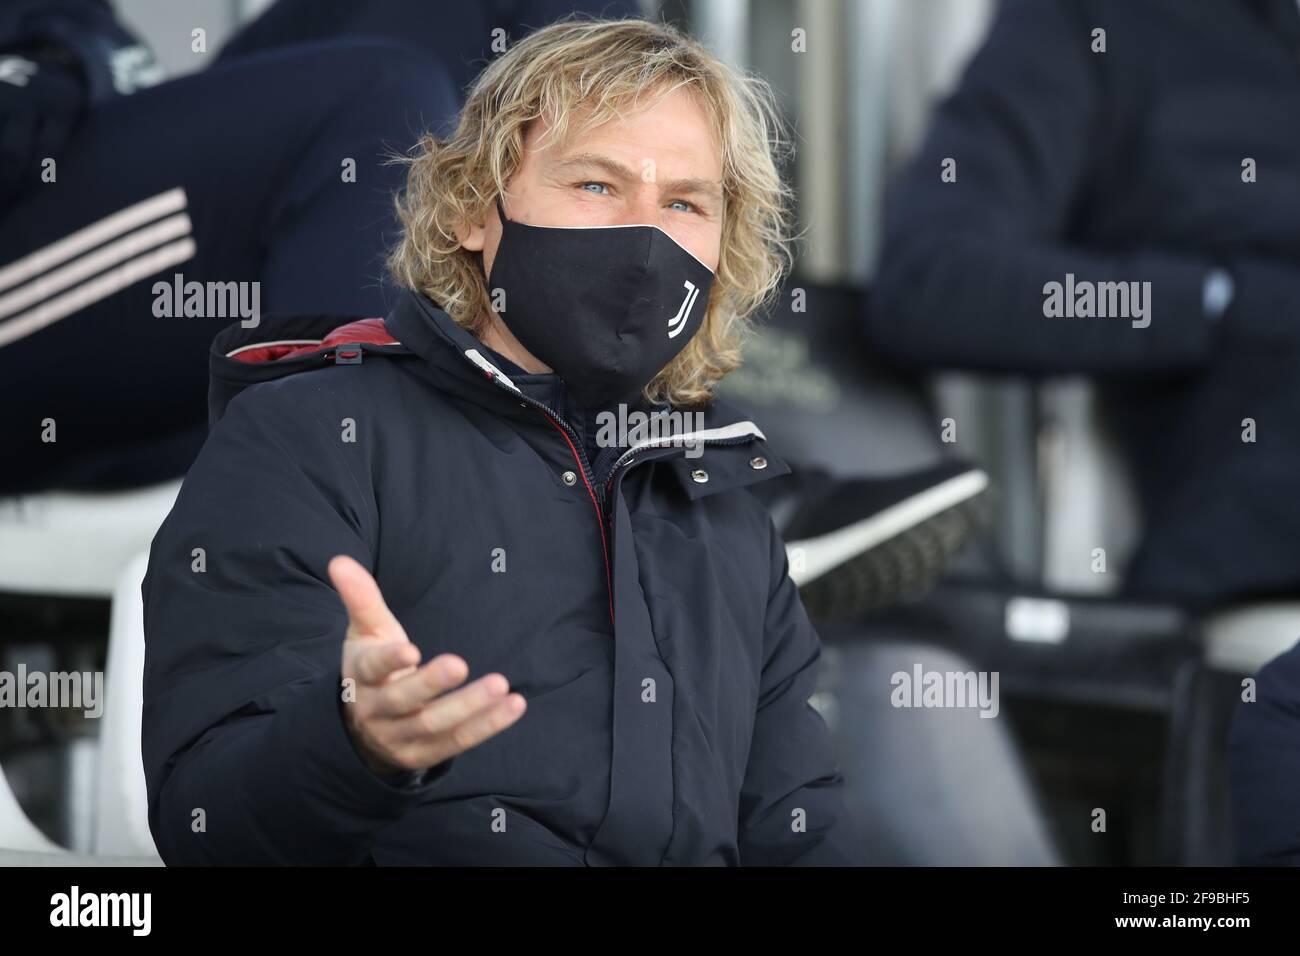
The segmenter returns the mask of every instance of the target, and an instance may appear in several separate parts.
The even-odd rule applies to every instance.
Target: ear
[[[483,252],[486,242],[486,227],[484,217],[480,216],[477,220],[463,222],[456,227],[456,235],[462,247],[470,252]]]

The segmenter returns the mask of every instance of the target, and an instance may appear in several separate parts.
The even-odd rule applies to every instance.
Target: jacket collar
[[[717,399],[698,409],[653,408],[642,401],[628,412],[660,413],[665,427],[644,429],[644,438],[632,442],[616,461],[623,466],[646,460],[668,459],[688,496],[693,499],[789,473],[790,468],[771,451],[760,428],[727,403]],[[472,391],[463,396],[499,406],[507,414],[535,414],[519,404],[540,400],[559,380],[554,374],[509,377],[486,357],[483,345],[425,296],[407,291],[384,321],[390,332],[407,347],[456,383]]]

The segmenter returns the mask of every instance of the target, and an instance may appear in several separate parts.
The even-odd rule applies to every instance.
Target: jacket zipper
[[[606,572],[607,593],[611,626],[615,626],[613,598],[612,564],[610,560],[605,518],[602,506],[598,500],[592,484],[588,477],[588,470],[585,459],[570,435],[569,430],[555,415],[538,402],[535,406],[560,433],[564,437],[577,464],[585,487],[596,511]]]
[[[613,480],[619,473],[634,464],[635,452],[661,447],[663,443],[643,445],[627,451],[616,460],[605,483],[601,497],[597,497],[593,484],[594,476],[574,434],[555,411],[548,406],[499,381],[497,376],[476,365],[477,369],[495,385],[511,395],[523,405],[533,408],[543,415],[561,434],[579,468],[579,472],[596,512],[606,572],[607,596],[611,627],[615,626],[612,571],[603,503],[607,504]],[[742,436],[737,438],[719,439],[706,439],[700,444],[719,446],[739,444],[752,440],[752,436]]]
[[[613,480],[617,477],[621,469],[625,470],[630,468],[635,462],[633,457],[636,452],[661,448],[671,441],[671,437],[660,442],[643,445],[636,448],[630,449],[617,459],[611,469],[611,473],[605,484],[605,496],[608,497]],[[736,438],[718,439],[705,439],[699,444],[714,446],[725,446],[741,444],[752,440],[752,436],[741,436]]]
[[[533,408],[544,416],[560,433],[570,450],[596,512],[606,573],[607,597],[611,627],[615,626],[613,595],[612,564],[610,559],[606,523],[602,506],[596,495],[589,466],[575,439],[576,437],[555,411],[544,404],[500,382],[496,376],[479,367],[479,370],[495,385],[510,394],[524,405]]]

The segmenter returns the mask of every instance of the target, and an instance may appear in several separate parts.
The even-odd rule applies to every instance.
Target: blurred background
[[[939,320],[968,323],[962,308],[983,308],[993,330],[1003,319],[969,277],[957,282],[890,258],[890,243],[907,228],[932,230],[939,256],[960,256],[953,210],[916,201],[922,175],[942,189],[940,163],[914,171],[939,104],[950,101],[991,29],[998,7],[992,0],[648,0],[639,12],[678,23],[731,63],[765,77],[777,91],[796,149],[788,169],[803,235],[797,270],[749,346],[746,366],[724,384],[724,395],[747,406],[783,457],[846,477],[905,474],[955,456],[977,463],[992,479],[984,521],[937,586],[903,603],[849,619],[819,621],[828,663],[816,705],[831,725],[874,862],[911,865],[1118,865],[1227,863],[1234,858],[1226,769],[1228,725],[1244,679],[1295,643],[1300,611],[1283,581],[1225,592],[1132,587],[1125,577],[1148,526],[1150,504],[1130,448],[1118,436],[1113,372],[1095,358],[1129,348],[1089,330],[1076,369],[1057,341],[1050,362],[966,360],[936,339],[933,362],[915,335],[906,350],[891,347],[896,301],[912,293]],[[43,838],[82,855],[150,856],[138,754],[141,557],[175,493],[176,480],[107,490],[25,489],[0,499],[0,645],[5,669],[106,671],[107,709],[98,720],[51,710],[0,710],[0,759],[11,795],[0,794],[0,847],[35,849]],[[998,211],[1031,206],[1043,219],[989,213],[984,243],[1026,244],[1062,252],[1055,272],[1027,255],[1023,266],[1032,290],[1072,269],[1070,248],[1093,250],[1108,237],[1118,256],[1155,243],[1150,224],[1133,224],[1130,239],[1094,224],[1104,177],[1145,148],[1138,140],[1078,163],[1051,151],[1082,149],[1034,119],[1074,109],[1091,142],[1106,139],[1093,102],[1071,88],[1070,66],[1044,82],[1015,57],[1015,25],[977,73],[968,100],[954,99],[948,129],[956,141],[989,136],[985,123],[1006,119],[1008,156],[1027,154],[1024,190],[986,187]],[[171,81],[209,69],[216,52],[271,4],[266,0],[113,0],[115,15],[152,53]],[[889,675],[914,666],[998,673],[1001,699],[996,720],[965,712],[899,710],[889,704]],[[1024,88],[1043,102],[1000,101],[999,69],[1010,89]],[[1113,14],[1115,6],[1041,1],[1041,7]],[[962,151],[954,189],[983,168]],[[1086,18],[1075,35],[1081,63],[1095,41]],[[1169,44],[1202,42],[1176,17]],[[1021,25],[1031,38],[1055,27],[1046,14]],[[210,109],[219,89],[186,100],[197,114]],[[1116,20],[1109,39],[1120,59],[1128,31]],[[1114,278],[1142,279],[1166,274],[1123,259],[1139,265]],[[1165,87],[1133,72],[1134,95]],[[194,27],[206,29],[207,52],[192,51]],[[807,294],[806,312],[789,308],[795,289]],[[1006,280],[1006,262],[988,267],[991,282]],[[1171,362],[1153,349],[1151,367],[1163,373]],[[1077,167],[1069,189],[1051,177]],[[24,253],[11,243],[0,265]],[[1167,311],[1155,323],[1184,321]]]

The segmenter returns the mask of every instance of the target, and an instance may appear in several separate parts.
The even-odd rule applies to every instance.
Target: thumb
[[[387,606],[377,583],[367,569],[351,557],[337,554],[328,564],[328,573],[349,615],[349,636],[409,639],[400,624]]]

